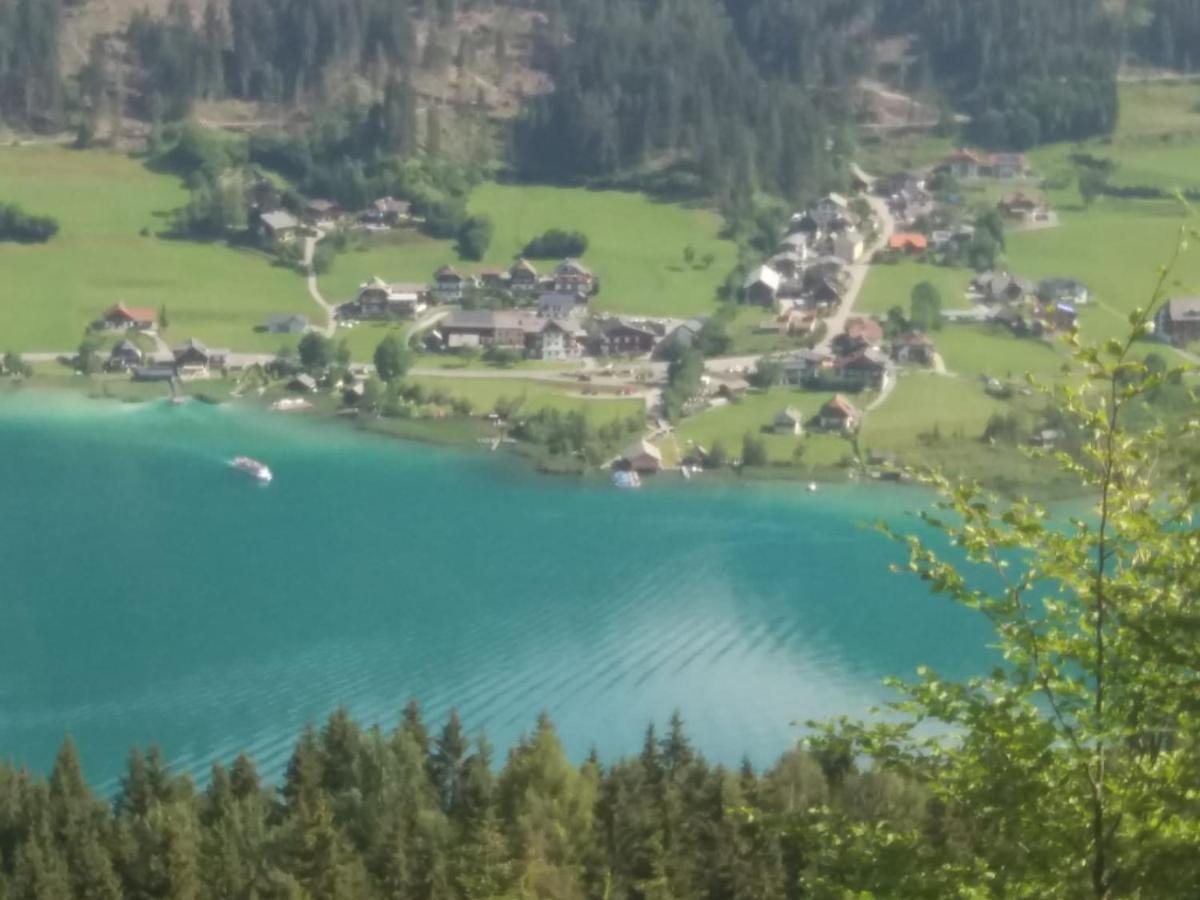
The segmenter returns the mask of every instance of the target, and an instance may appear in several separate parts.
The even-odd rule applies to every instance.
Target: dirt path
[[[321,331],[327,339],[333,337],[336,330],[336,315],[334,307],[326,301],[319,289],[317,277],[313,263],[317,244],[325,237],[325,233],[318,229],[317,234],[305,238],[305,242],[303,262],[306,270],[307,287],[311,298],[320,306],[326,315],[327,323]]]

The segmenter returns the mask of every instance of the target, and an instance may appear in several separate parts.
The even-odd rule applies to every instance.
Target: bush
[[[473,216],[466,219],[459,230],[457,237],[457,249],[460,256],[465,259],[477,261],[482,259],[491,243],[493,232],[493,223],[489,218],[482,216]]]
[[[57,234],[59,226],[56,220],[50,217],[32,215],[25,212],[16,205],[8,204],[0,204],[0,242],[5,240],[23,243],[45,243]]]
[[[763,466],[767,464],[768,460],[766,445],[763,439],[748,433],[743,436],[742,457],[742,465],[747,466]]]
[[[523,255],[530,258],[551,258],[580,257],[585,254],[589,244],[587,236],[580,232],[560,229],[549,229],[540,236],[528,242],[523,251]]]

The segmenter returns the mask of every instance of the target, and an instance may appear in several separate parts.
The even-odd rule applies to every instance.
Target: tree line
[[[57,234],[59,226],[57,221],[52,217],[29,214],[15,204],[0,203],[0,241],[9,241],[23,243],[44,243]]]

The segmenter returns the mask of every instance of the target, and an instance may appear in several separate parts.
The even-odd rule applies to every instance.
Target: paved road
[[[322,309],[325,313],[327,320],[326,326],[321,330],[325,337],[332,337],[336,330],[336,319],[334,307],[326,301],[319,289],[317,277],[313,264],[317,243],[325,237],[325,232],[318,230],[316,236],[305,237],[304,255],[303,262],[305,267],[308,291],[311,297]]]
[[[832,316],[825,319],[826,333],[816,349],[827,352],[831,349],[833,339],[844,330],[845,322],[852,314],[862,288],[870,271],[870,260],[875,253],[886,246],[894,232],[895,223],[884,199],[868,194],[867,200],[878,222],[876,238],[864,251],[860,261],[847,267],[850,274],[850,281],[841,304]]]

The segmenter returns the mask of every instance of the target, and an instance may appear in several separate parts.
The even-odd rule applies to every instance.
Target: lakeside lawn
[[[960,324],[948,324],[932,336],[949,372],[972,380],[983,374],[1003,380],[1011,379],[1023,382],[1025,373],[1044,381],[1054,380],[1061,372],[1062,366],[1067,358],[1061,347],[1053,342],[1029,338],[1018,338],[1006,327],[990,325]]]
[[[908,454],[924,445],[924,437],[938,432],[943,440],[976,440],[981,436],[991,415],[1007,408],[1006,404],[987,395],[976,380],[963,377],[940,376],[932,373],[915,371],[903,374],[888,399],[879,408],[865,415],[861,436],[862,447]]]
[[[641,398],[605,397],[583,397],[577,395],[578,388],[571,385],[561,387],[543,382],[498,377],[485,379],[457,379],[423,375],[406,377],[405,382],[419,384],[428,390],[440,390],[455,398],[464,398],[470,401],[475,412],[479,414],[491,411],[498,400],[523,398],[521,412],[528,414],[545,409],[554,409],[564,412],[580,409],[593,424],[598,425],[633,415],[642,416],[646,410]]]
[[[781,387],[765,391],[750,391],[736,401],[703,412],[684,420],[678,427],[675,440],[681,453],[686,454],[692,442],[709,450],[718,440],[731,458],[740,457],[744,435],[750,433],[764,441],[770,463],[813,467],[834,466],[851,451],[848,443],[841,437],[815,432],[800,436],[765,434],[762,429],[771,424],[777,414],[789,406],[799,409],[808,417],[813,416],[833,394],[822,392],[810,392]],[[674,457],[674,443],[669,436],[664,442],[664,456],[668,447]],[[797,462],[794,454],[798,445],[804,445],[804,456]]]
[[[971,306],[965,295],[975,272],[967,268],[953,268],[906,260],[893,264],[872,265],[855,306],[855,310],[864,314],[883,316],[894,306],[898,306],[908,314],[911,294],[917,284],[927,280],[939,290],[944,309],[965,309]]]
[[[188,195],[175,177],[153,173],[129,157],[101,151],[77,151],[60,147],[0,147],[0,198],[20,205],[31,213],[51,215],[60,222],[59,234],[45,245],[0,244],[0,269],[4,274],[4,289],[0,294],[0,341],[5,349],[29,351],[63,351],[76,349],[88,324],[113,303],[169,309],[169,341],[195,336],[212,345],[248,350],[276,350],[283,338],[253,331],[270,314],[295,312],[315,317],[317,312],[298,274],[275,267],[260,253],[230,249],[224,245],[165,240],[152,235],[165,228],[169,211],[185,203]]]
[[[407,229],[369,239],[369,250],[350,250],[338,256],[329,273],[321,277],[322,292],[331,303],[352,298],[359,284],[376,275],[388,281],[428,281],[439,267],[449,262],[469,271],[491,268],[508,269],[530,239],[553,227],[581,231],[589,237],[589,248],[583,259],[601,279],[602,291],[593,303],[596,309],[633,314],[686,317],[716,310],[716,291],[736,262],[736,245],[719,237],[721,221],[715,212],[656,201],[637,193],[523,185],[504,185],[488,182],[477,187],[468,200],[471,213],[491,217],[495,231],[486,259],[476,263],[459,260],[452,241],[437,241]],[[686,246],[694,247],[697,262],[689,267],[682,258]],[[534,260],[540,270],[549,271],[556,260]],[[716,258],[707,268],[700,263],[708,253]]]

